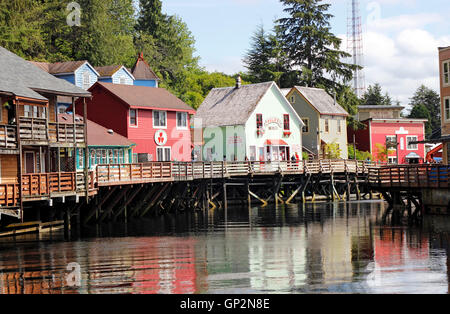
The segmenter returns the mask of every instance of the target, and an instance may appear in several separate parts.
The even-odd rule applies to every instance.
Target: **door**
[[[34,152],[25,152],[25,172],[26,174],[30,174],[35,173],[35,156]]]
[[[171,161],[171,148],[169,147],[158,147],[157,150],[157,157],[159,162],[166,162]]]

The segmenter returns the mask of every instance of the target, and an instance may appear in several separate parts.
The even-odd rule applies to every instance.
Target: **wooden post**
[[[224,179],[222,184],[223,186],[223,200],[224,208],[227,212],[228,207],[227,204],[227,185]]]
[[[89,154],[87,134],[87,109],[86,98],[83,98],[83,108],[84,140],[85,147],[84,150],[84,173],[86,190],[85,195],[86,199],[86,203],[89,203],[89,192],[90,188],[89,183]]]
[[[18,163],[18,169],[19,197],[19,203],[21,220],[22,224],[24,220],[23,216],[23,185],[22,180],[23,166],[22,147],[20,129],[19,103],[19,101],[16,96],[14,100],[14,104],[16,113],[16,124],[17,140],[19,152]]]

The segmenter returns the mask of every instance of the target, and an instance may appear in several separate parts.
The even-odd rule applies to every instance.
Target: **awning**
[[[265,143],[266,146],[289,146],[285,141],[281,140],[267,140]]]

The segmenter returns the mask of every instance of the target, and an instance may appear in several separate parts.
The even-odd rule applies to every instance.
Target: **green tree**
[[[5,48],[28,60],[44,60],[46,47],[44,39],[41,31],[44,5],[41,1],[33,0],[11,0],[7,1],[0,1],[0,46]]]
[[[375,155],[378,161],[385,162],[387,162],[388,158],[388,150],[385,144],[379,143],[377,143],[375,144],[376,148],[376,155]]]
[[[341,157],[342,151],[339,146],[339,144],[332,142],[334,143],[332,143],[325,145],[325,157],[328,159],[340,159]]]
[[[357,149],[356,150],[356,160],[365,161],[369,160],[371,161],[373,160],[373,156],[369,153],[371,152],[361,151]],[[348,153],[349,159],[355,160],[355,151],[353,145],[349,145],[348,148]]]
[[[369,86],[367,90],[363,96],[361,101],[362,105],[374,106],[375,105],[385,106],[392,105],[392,100],[388,93],[387,92],[383,95],[381,84],[377,83],[375,85],[371,86]]]
[[[322,3],[322,0],[280,0],[285,7],[284,12],[288,13],[288,17],[280,19],[276,21],[279,31],[280,40],[290,60],[289,68],[298,73],[293,77],[297,77],[297,84],[314,87],[320,84],[329,88],[335,88],[341,84],[340,82],[349,82],[353,77],[353,72],[358,66],[345,63],[340,60],[351,56],[347,53],[340,50],[341,40],[330,31],[330,19],[334,16],[327,12],[331,5]]]
[[[429,119],[429,124],[426,129],[430,128],[431,130],[427,130],[427,138],[439,138],[441,134],[441,123],[440,98],[439,94],[435,91],[423,85],[421,85],[416,91],[410,101],[412,109],[410,116],[412,118],[411,113],[416,117],[421,118],[425,118]],[[417,106],[421,107],[422,104],[427,110],[429,114],[429,117],[427,116],[425,111],[423,108],[415,109]]]
[[[420,103],[419,103],[415,105],[414,105],[408,117],[408,118],[417,119],[425,119],[429,120],[425,123],[426,131],[426,137],[429,138],[431,137],[433,132],[432,123],[432,118],[430,113],[428,109],[424,104]]]

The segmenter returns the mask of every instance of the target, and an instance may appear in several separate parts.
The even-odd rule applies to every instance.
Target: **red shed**
[[[195,110],[165,89],[98,82],[89,89],[92,95],[92,99],[88,101],[88,109],[87,118],[107,128],[112,129],[137,144],[134,152],[139,162],[152,161],[191,161],[191,155],[192,147],[190,125],[190,115],[195,114]],[[77,103],[77,113],[82,112],[82,103]]]

